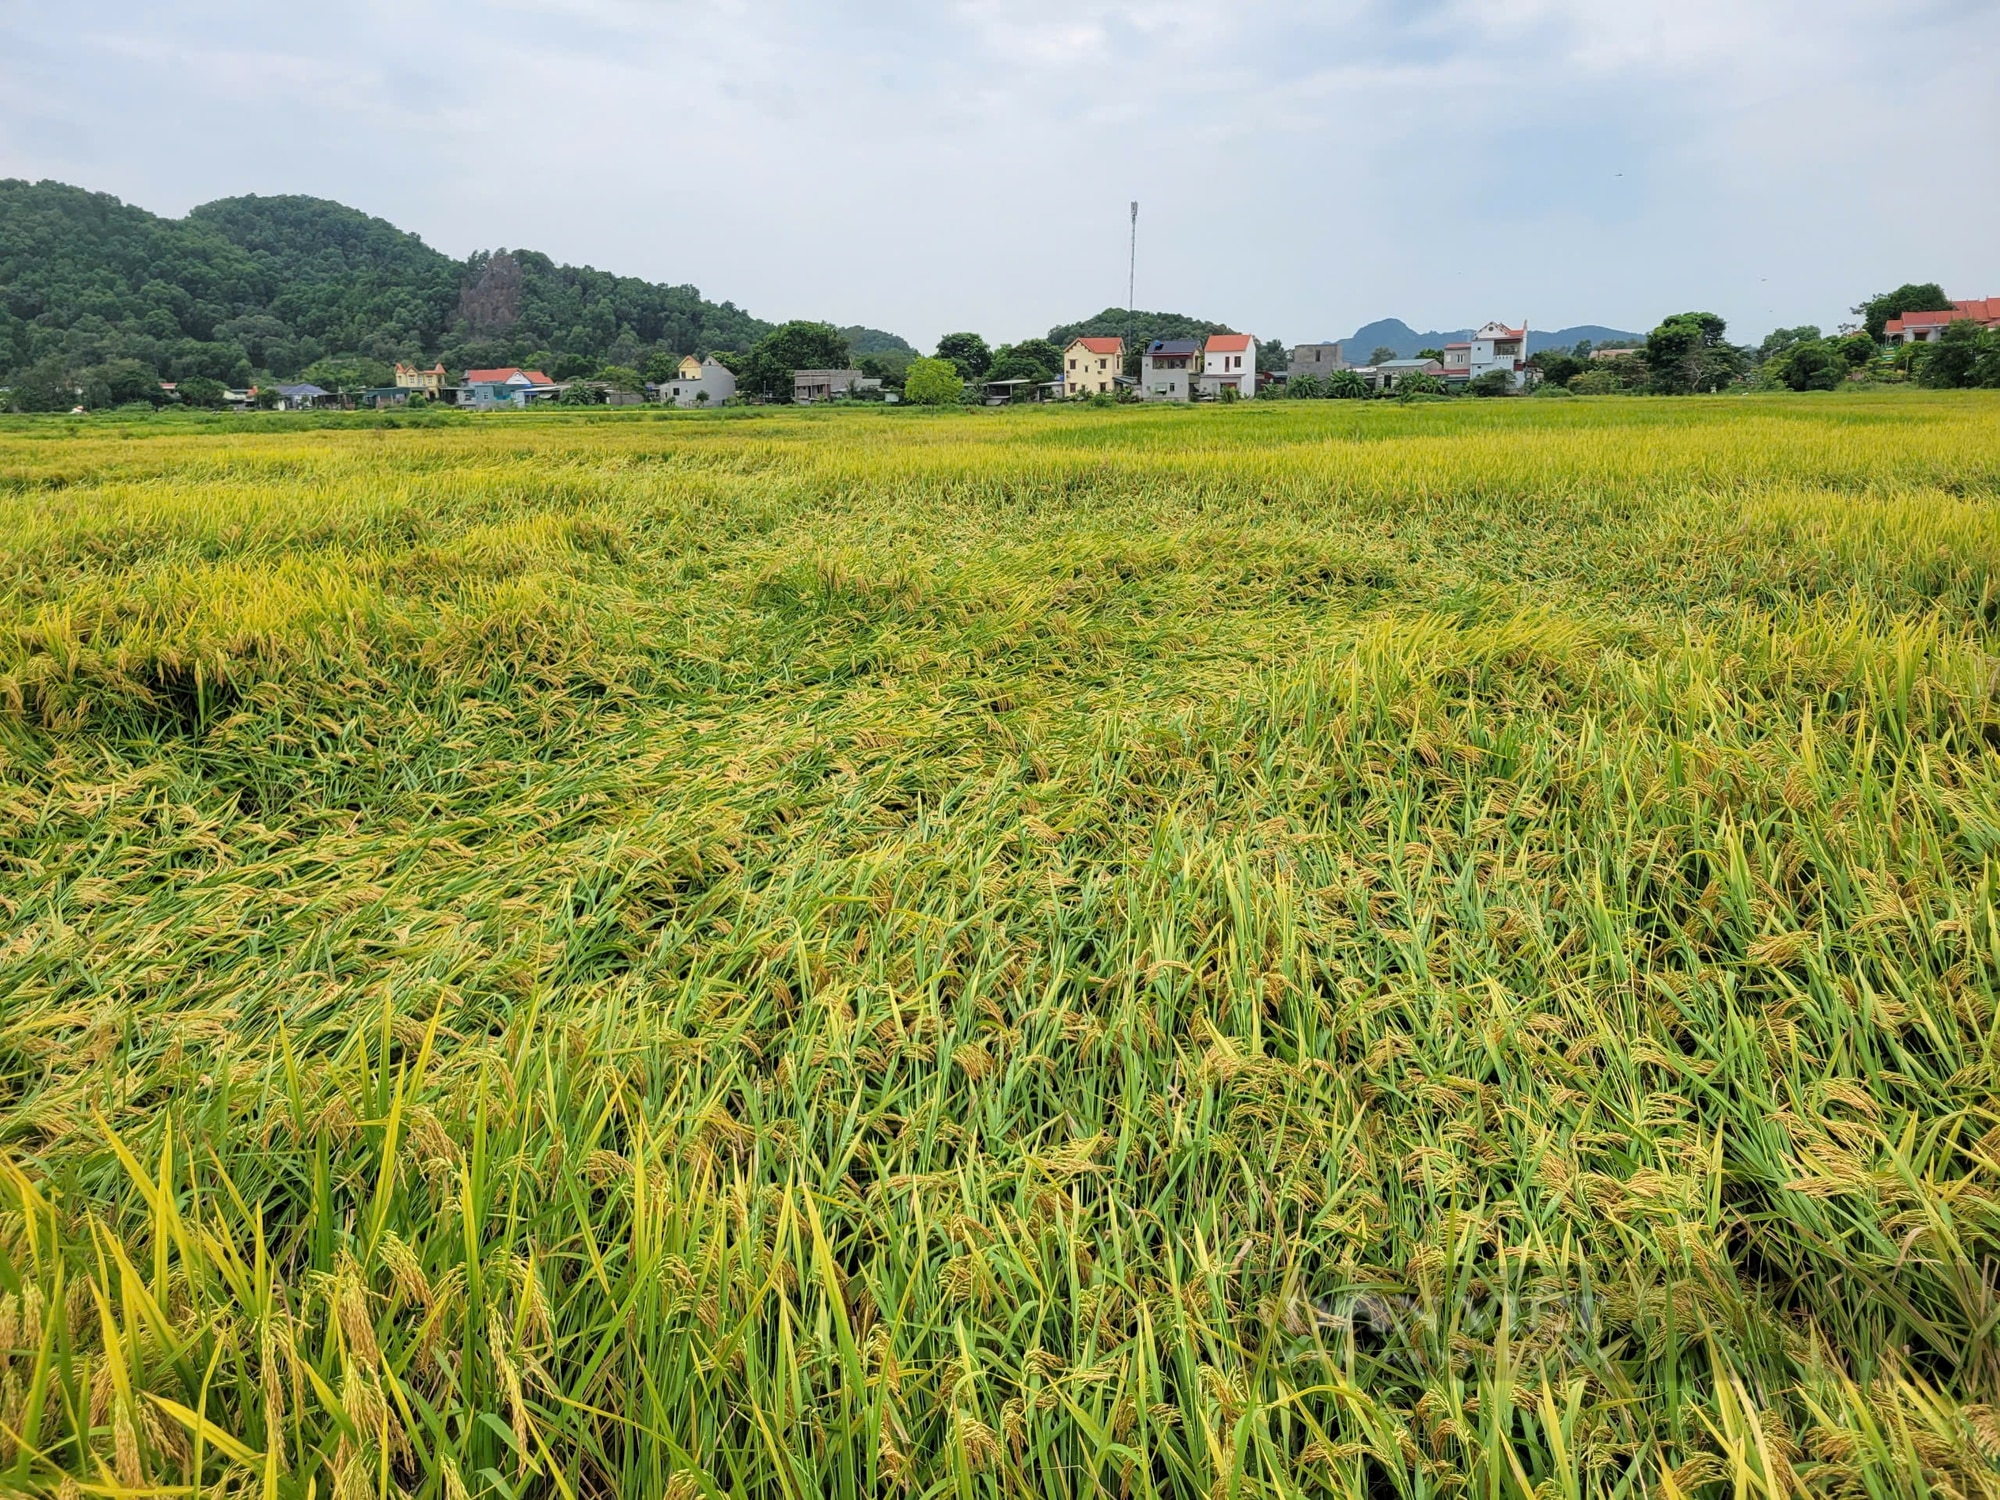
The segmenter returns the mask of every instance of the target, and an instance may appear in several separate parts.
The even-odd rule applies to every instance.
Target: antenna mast
[[[1135,303],[1136,261],[1136,226],[1139,208],[1138,200],[1131,200],[1130,205],[1130,244],[1128,266],[1128,296],[1127,319],[1125,334],[1126,353],[1129,357],[1131,351],[1133,311]]]

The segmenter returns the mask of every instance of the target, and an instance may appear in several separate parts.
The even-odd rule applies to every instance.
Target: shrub
[[[1477,397],[1501,397],[1514,395],[1516,389],[1512,376],[1508,371],[1495,369],[1472,378],[1466,387],[1470,394]]]
[[[957,368],[949,359],[920,357],[911,362],[905,377],[904,400],[912,405],[939,406],[959,404],[964,398],[964,385]]]
[[[1765,384],[1784,387],[1796,392],[1834,389],[1845,379],[1850,367],[1840,350],[1826,341],[1809,340],[1796,343],[1763,365],[1759,374]]]
[[[15,379],[12,384],[9,404],[13,410],[29,413],[67,411],[77,403],[77,382],[68,373],[60,356],[51,356],[38,362]]]
[[[178,393],[183,403],[195,407],[218,408],[222,405],[228,389],[221,381],[205,376],[193,376],[178,382]]]
[[[1948,325],[1935,343],[1924,346],[1912,362],[1919,383],[1932,388],[1964,388],[1982,386],[2000,386],[2000,337],[1967,319],[1956,319]]]
[[[1366,380],[1354,370],[1340,370],[1327,377],[1325,384],[1325,394],[1332,399],[1356,399],[1368,397],[1369,389]]]

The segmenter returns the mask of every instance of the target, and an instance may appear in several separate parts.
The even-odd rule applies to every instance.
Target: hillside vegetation
[[[1049,330],[1048,339],[1060,349],[1079,336],[1128,337],[1132,348],[1141,348],[1155,339],[1205,339],[1209,334],[1235,332],[1226,324],[1205,321],[1179,313],[1108,308],[1098,314],[1080,321],[1059,325]]]
[[[202,205],[180,220],[165,219],[111,197],[56,183],[0,179],[0,382],[47,360],[73,372],[131,359],[160,377],[248,381],[255,370],[290,377],[324,355],[355,354],[378,360],[442,358],[455,368],[564,354],[642,366],[648,354],[745,350],[772,326],[729,304],[706,302],[692,286],[670,286],[562,264],[532,251],[483,252],[459,263],[385,221],[333,202],[299,196],[239,197]]]
[[[491,1496],[2000,1496],[2000,704],[2000,405],[1980,392],[1849,397],[916,412],[762,411],[289,425],[284,417],[0,424],[0,1488],[31,1493]]]

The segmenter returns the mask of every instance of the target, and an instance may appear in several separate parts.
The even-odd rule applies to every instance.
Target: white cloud
[[[170,213],[231,192],[303,191],[338,198],[397,221],[454,253],[505,243],[701,288],[768,316],[817,315],[890,327],[925,341],[954,326],[1012,338],[1123,300],[1126,200],[1143,200],[1139,298],[1288,338],[1336,335],[1379,315],[1446,327],[1529,310],[1541,326],[1588,320],[1640,327],[1681,306],[1712,306],[1749,334],[1777,322],[1834,322],[1861,295],[1915,275],[1981,294],[1999,219],[1987,159],[2000,128],[1991,4],[1813,0],[1354,0],[1310,9],[1263,0],[977,0],[856,4],[503,0],[470,13],[369,3],[330,13],[185,0],[90,24],[22,7],[0,16],[0,173],[70,179]]]

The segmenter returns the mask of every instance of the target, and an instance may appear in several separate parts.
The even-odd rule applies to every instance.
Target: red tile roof
[[[1081,344],[1092,353],[1110,355],[1122,353],[1123,341],[1120,337],[1080,336],[1071,341],[1072,345]]]
[[[1231,353],[1247,351],[1252,341],[1250,335],[1236,334],[1213,334],[1208,337],[1205,348],[1210,353]]]
[[[1969,319],[1988,326],[2000,324],[2000,296],[1980,299],[1954,299],[1952,310],[1913,310],[1887,322],[1885,332],[1898,332],[1906,329],[1939,327],[1960,319]]]
[[[465,384],[504,384],[516,375],[522,375],[533,385],[551,385],[555,383],[548,376],[537,370],[523,370],[518,367],[499,367],[499,368],[467,370],[465,377]]]

